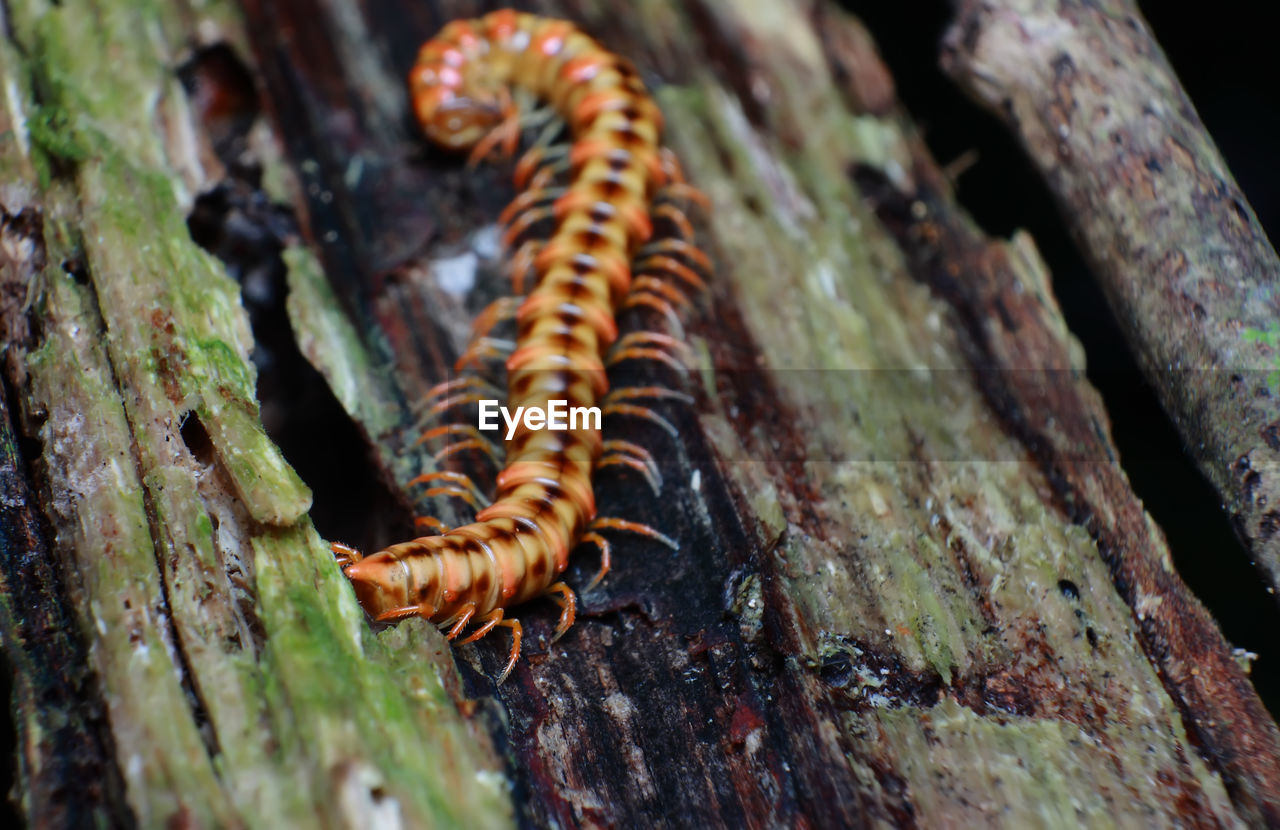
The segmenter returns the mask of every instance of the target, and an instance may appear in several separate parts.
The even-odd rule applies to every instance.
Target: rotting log
[[[1121,0],[1084,4],[1046,0],[957,1],[954,22],[945,40],[943,65],[972,96],[1003,119],[1023,145],[1054,194],[1146,375],[1179,429],[1186,447],[1218,492],[1235,528],[1276,592],[1280,582],[1280,260],[1133,1]]]
[[[1164,539],[1130,491],[1031,239],[987,240],[965,218],[893,97],[891,81],[857,22],[829,8],[758,1],[531,4],[575,21],[636,62],[664,109],[670,142],[714,207],[696,223],[718,265],[711,292],[685,329],[701,363],[686,387],[697,402],[663,409],[680,434],[610,423],[658,453],[665,482],[660,499],[627,475],[601,476],[600,510],[655,524],[681,542],[678,553],[619,538],[609,578],[582,597],[579,624],[551,647],[552,609],[529,606],[525,658],[504,686],[491,685],[506,650],[488,641],[453,651],[421,623],[371,632],[305,512],[308,496],[258,427],[248,328],[232,280],[192,242],[180,218],[223,177],[290,205],[301,233],[281,240],[293,334],[372,446],[370,460],[409,504],[407,481],[429,463],[414,402],[446,373],[501,273],[491,223],[512,193],[500,164],[472,169],[423,145],[410,126],[400,81],[422,39],[475,4],[260,1],[159,4],[96,0],[88,11],[29,0],[10,0],[3,55],[11,138],[0,157],[24,187],[4,190],[6,365],[16,432],[30,443],[2,442],[6,493],[36,492],[41,514],[5,536],[6,646],[28,689],[53,677],[33,632],[46,611],[76,620],[62,654],[83,654],[93,678],[74,698],[106,720],[70,719],[67,734],[93,738],[81,750],[45,737],[50,713],[31,692],[17,698],[26,813],[33,823],[53,820],[38,795],[77,785],[68,752],[106,770],[103,797],[85,809],[138,824],[305,826],[560,824],[757,826],[969,823],[1232,824],[1280,822],[1280,739],[1222,636],[1170,567]],[[236,125],[255,100],[198,87],[190,105],[172,70],[220,44],[245,60],[264,109],[252,130]],[[15,578],[42,543],[55,573],[13,602]],[[579,555],[567,575],[582,587],[597,564]],[[458,506],[421,501],[414,508],[452,521]],[[380,525],[349,541],[367,544],[397,531]]]

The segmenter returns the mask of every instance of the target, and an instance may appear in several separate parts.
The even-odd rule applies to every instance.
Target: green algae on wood
[[[288,270],[289,295],[286,306],[299,348],[321,373],[346,412],[372,435],[381,436],[396,425],[398,413],[391,391],[378,382],[380,374],[357,332],[342,312],[336,296],[326,280],[322,267],[312,252],[304,246],[290,246],[282,253]]]
[[[191,714],[172,650],[165,639],[166,606],[140,481],[130,451],[130,427],[108,361],[98,340],[101,334],[88,293],[56,266],[47,272],[44,314],[46,337],[42,348],[29,356],[33,400],[48,414],[42,436],[53,492],[67,494],[56,504],[59,545],[74,552],[74,595],[87,638],[98,645],[92,651],[95,671],[106,690],[120,764],[132,807],[141,824],[154,827],[184,813],[205,823],[231,826],[239,823],[219,783]],[[92,444],[80,440],[85,434],[96,437]]]
[[[144,827],[180,821],[224,827],[363,824],[397,801],[405,826],[426,827],[469,820],[490,827],[510,824],[510,803],[486,740],[468,730],[441,681],[441,649],[386,649],[371,635],[344,579],[305,518],[311,496],[261,429],[248,354],[252,343],[235,282],[188,238],[183,216],[182,148],[164,143],[159,127],[183,109],[166,105],[166,96],[181,95],[156,25],[168,7],[102,1],[90,13],[35,2],[14,4],[14,37],[40,59],[29,64],[45,97],[44,117],[27,147],[44,169],[46,236],[52,262],[37,293],[46,338],[28,362],[32,380],[27,407],[45,419],[45,462],[57,497],[51,518],[69,558],[81,621],[110,703],[115,744],[134,818]],[[308,680],[310,693],[279,694],[281,670]],[[279,583],[299,574],[286,567],[301,552],[312,571],[301,585]],[[195,418],[209,436],[210,455],[183,430]],[[325,654],[310,667],[282,657]],[[276,634],[259,643],[259,615]],[[331,694],[346,679],[359,694]],[[335,777],[352,784],[331,797]]]

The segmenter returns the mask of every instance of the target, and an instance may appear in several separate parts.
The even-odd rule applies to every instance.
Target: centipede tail
[[[459,369],[501,360],[506,368],[508,406],[545,409],[553,399],[575,407],[598,407],[609,416],[646,419],[674,435],[675,427],[652,407],[662,401],[689,401],[688,395],[659,387],[629,387],[608,392],[605,364],[648,359],[683,372],[692,359],[680,339],[656,330],[619,335],[615,315],[624,307],[654,309],[671,321],[691,305],[690,293],[705,290],[710,261],[691,241],[693,229],[681,205],[706,199],[686,182],[675,155],[660,145],[662,115],[629,62],[607,51],[570,23],[502,9],[475,20],[455,20],[422,47],[408,78],[413,110],[427,138],[442,147],[466,153],[472,165],[496,153],[512,158],[520,131],[519,102],[531,97],[552,107],[566,123],[572,142],[558,146],[541,137],[516,163],[515,182],[523,191],[503,213],[513,289],[524,298],[498,300],[476,318],[474,341],[458,361]],[[501,626],[511,630],[513,644],[499,683],[518,662],[523,629],[505,610],[538,597],[548,596],[562,608],[556,638],[574,624],[575,595],[559,578],[578,543],[596,545],[603,561],[592,586],[611,568],[611,546],[601,531],[627,531],[675,548],[676,542],[653,528],[619,518],[597,518],[592,476],[602,466],[634,471],[657,492],[662,480],[651,453],[630,441],[603,441],[596,425],[577,425],[565,430],[534,430],[521,423],[508,440],[492,503],[463,473],[446,470],[425,473],[410,483],[427,486],[423,493],[456,497],[476,507],[475,522],[451,529],[426,516],[418,525],[437,532],[365,556],[342,544],[333,548],[363,607],[375,619],[388,621],[416,615],[446,627],[449,640],[471,643]],[[460,450],[436,449],[437,461],[468,449],[499,456],[484,434],[457,424],[430,425],[430,421],[492,394],[487,381],[471,375],[436,386],[427,396],[423,444],[461,437]],[[494,335],[500,324],[515,318],[515,340]],[[655,221],[675,230],[674,236],[652,241]],[[544,221],[555,228],[545,240],[531,238]]]

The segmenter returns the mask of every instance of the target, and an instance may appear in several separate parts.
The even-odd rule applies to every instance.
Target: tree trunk
[[[1050,0],[1011,0],[994,3],[957,2],[957,18],[948,36],[944,64],[976,98],[1006,120],[1048,181],[1144,368],[1206,476],[1218,490],[1238,532],[1274,588],[1280,588],[1280,339],[1280,260],[1132,1],[1116,0],[1087,6]]]
[[[32,825],[350,826],[535,825],[1192,824],[1280,824],[1280,736],[1216,626],[1172,570],[1164,538],[1132,494],[1031,238],[986,239],[961,211],[895,98],[891,80],[858,22],[828,6],[753,0],[529,3],[535,11],[569,18],[636,63],[667,118],[666,138],[712,205],[694,223],[716,266],[712,289],[683,327],[698,364],[683,387],[695,402],[660,407],[676,433],[618,418],[605,434],[645,443],[661,461],[661,496],[629,472],[599,475],[600,512],[649,523],[680,542],[673,552],[642,538],[616,538],[613,568],[599,588],[581,593],[579,623],[553,645],[550,603],[524,607],[525,655],[505,685],[493,685],[507,648],[491,639],[453,649],[422,620],[373,631],[318,532],[369,548],[409,535],[414,512],[457,521],[460,505],[423,498],[409,480],[431,466],[418,403],[466,345],[471,317],[502,289],[494,219],[513,193],[508,163],[476,166],[425,146],[408,117],[402,80],[418,46],[448,20],[481,12],[476,4],[274,0],[149,2],[8,0],[0,59],[5,81],[0,292],[8,399],[0,448],[4,511],[0,615],[15,683],[20,811]],[[581,591],[600,564],[583,550],[565,575]],[[613,384],[677,381],[658,369],[613,377]],[[650,319],[629,311],[623,331]]]

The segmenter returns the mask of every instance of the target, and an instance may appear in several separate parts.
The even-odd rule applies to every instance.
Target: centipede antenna
[[[359,562],[364,558],[359,550],[351,546],[338,542],[331,542],[330,547],[336,561],[344,570],[351,565]]]

